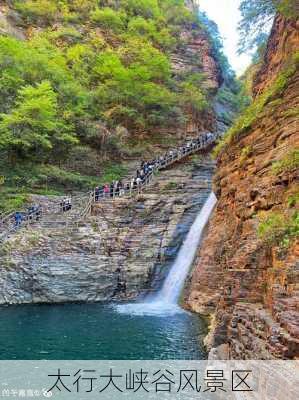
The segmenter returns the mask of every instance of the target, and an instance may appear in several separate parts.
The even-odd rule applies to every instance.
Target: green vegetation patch
[[[282,93],[286,87],[290,79],[296,71],[298,66],[299,58],[299,53],[296,53],[292,60],[291,65],[289,66],[277,76],[276,80],[270,86],[268,89],[253,101],[236,121],[234,125],[229,129],[221,141],[217,145],[214,151],[214,155],[217,156],[226,146],[230,144],[243,133],[251,127],[257,119],[261,117],[261,116],[264,111],[265,107],[271,100],[275,100],[274,97]]]
[[[288,172],[299,168],[299,149],[296,149],[291,151],[282,159],[273,163],[272,168],[273,173],[277,175],[283,172]]]
[[[120,164],[108,163],[102,167],[100,176],[89,176],[66,170],[54,165],[38,165],[30,163],[31,164],[23,164],[10,168],[2,166],[1,171],[4,175],[5,179],[4,184],[0,186],[0,211],[3,212],[11,211],[22,208],[25,203],[28,202],[29,196],[32,193],[44,195],[62,195],[67,191],[87,191],[96,186],[119,179],[123,178],[128,172],[126,168]]]
[[[299,118],[299,107],[295,107],[290,109],[286,111],[285,111],[284,115],[287,117],[292,117]]]
[[[296,19],[299,15],[299,5],[297,0],[275,0],[274,2],[277,7],[278,11],[287,17],[290,18]]]
[[[263,240],[265,244],[272,245],[278,245],[282,247],[288,247],[294,238],[298,238],[299,234],[299,212],[297,211],[290,216],[287,216],[282,213],[274,212],[269,213],[261,218],[258,228],[258,234],[259,238]]]
[[[165,191],[177,189],[178,187],[178,183],[174,181],[170,181],[172,182],[168,182],[165,186],[164,189]]]
[[[126,167],[120,164],[118,164],[108,163],[103,169],[102,175],[101,175],[100,179],[97,179],[97,184],[103,184],[112,182],[114,180],[119,180],[124,178],[124,176],[128,174],[128,171]]]
[[[252,153],[252,147],[253,146],[249,145],[245,147],[244,147],[241,152],[240,160],[240,164],[241,166],[245,164],[245,162]]]
[[[11,0],[10,5],[21,17],[20,23],[30,32],[27,41],[8,36],[0,35],[0,174],[5,176],[6,181],[1,190],[1,210],[18,208],[27,200],[27,193],[61,193],[65,190],[85,190],[98,184],[122,177],[124,173],[123,167],[116,167],[111,160],[116,160],[121,165],[121,155],[140,153],[140,157],[150,146],[143,143],[144,136],[153,134],[152,144],[158,137],[153,133],[172,126],[184,126],[186,119],[186,110],[202,111],[209,107],[208,94],[204,86],[204,77],[196,73],[189,73],[178,77],[173,75],[171,65],[171,54],[175,51],[184,49],[185,44],[179,33],[186,29],[198,33],[201,28],[196,16],[186,6],[184,0],[125,0],[115,1],[81,0]],[[132,151],[129,141],[137,136],[139,143]],[[160,143],[170,141],[168,136],[161,134]],[[126,132],[125,139],[118,136],[118,131]],[[200,68],[200,59],[197,63]]]
[[[291,194],[288,198],[287,203],[289,208],[292,208],[298,205],[299,203],[299,191],[295,192],[297,193]]]

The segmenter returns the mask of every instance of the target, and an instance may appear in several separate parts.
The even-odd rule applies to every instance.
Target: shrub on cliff
[[[46,0],[34,0],[22,1],[18,0],[14,2],[14,4],[17,11],[21,12],[28,22],[37,23],[44,23],[48,24],[54,21],[57,14],[59,10],[58,5],[56,1]]]
[[[111,8],[107,7],[106,7],[102,9],[96,8],[91,14],[91,19],[95,24],[96,25],[102,27],[103,29],[110,30],[110,29],[114,31],[115,32],[120,32],[125,28],[126,14],[122,12],[116,11]]]
[[[242,0],[240,4],[240,10],[242,18],[239,25],[240,36],[239,47],[240,53],[246,52],[254,49],[263,47],[266,41],[273,20],[277,11],[289,18],[298,18],[299,14],[299,9],[298,0]]]
[[[272,168],[272,170],[276,175],[281,173],[299,169],[299,149],[295,149],[291,151],[282,159],[273,163]]]
[[[287,86],[289,80],[297,70],[299,62],[299,53],[295,53],[287,66],[278,75],[273,83],[248,106],[242,114],[236,121],[232,127],[228,130],[223,138],[214,149],[214,153],[215,157],[229,144],[234,140],[235,140],[255,123],[265,110],[265,108],[269,103],[277,98],[277,96],[281,95],[284,90]]]
[[[158,0],[121,0],[120,2],[120,6],[124,8],[128,13],[129,15],[136,16],[140,15],[146,18],[152,18],[157,17],[160,15],[161,11],[158,2]]]
[[[281,213],[275,212],[271,212],[261,217],[260,222],[258,228],[258,234],[259,238],[263,240],[266,244],[271,245],[279,245],[284,247],[288,247],[292,239],[298,238],[299,234],[299,213],[295,212],[291,215],[285,215]]]
[[[1,115],[0,130],[0,146],[6,148],[15,150],[17,154],[26,157],[41,159],[43,158],[43,153],[51,149],[56,145],[61,146],[77,142],[73,132],[72,126],[67,124],[59,115],[58,110],[58,106],[57,95],[48,81],[43,81],[35,86],[29,85],[25,86],[18,91],[16,103],[14,108],[11,113]]]

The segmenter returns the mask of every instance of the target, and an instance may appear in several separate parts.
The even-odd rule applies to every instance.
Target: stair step
[[[52,213],[49,212],[43,215],[43,219],[39,222],[39,226],[50,229],[58,227],[68,227],[76,225],[89,214],[89,209],[95,204],[93,199],[91,197],[92,191],[88,194],[78,195],[72,197],[72,209],[64,214],[56,212],[52,209]],[[106,210],[102,211],[108,211],[106,206],[109,204],[109,210],[112,211],[119,204],[119,200],[132,196],[136,196],[140,195],[150,186],[154,184],[153,180],[155,173],[155,171],[145,186],[140,189],[139,194],[137,188],[132,192],[125,193],[124,196],[113,198],[109,198],[99,201],[99,204],[105,206]],[[170,160],[159,168],[156,172],[166,169],[175,163],[184,159],[193,154],[205,149],[216,141],[216,137],[215,137],[208,140],[203,146],[194,148],[185,153]],[[3,230],[2,236],[0,235],[0,242],[4,240],[8,237],[9,233],[12,233],[14,224],[9,224],[10,218],[13,218],[14,213],[5,216],[5,218],[0,220],[0,227],[4,220],[7,225],[2,226]],[[55,220],[55,218],[63,216],[64,220]],[[55,211],[57,211],[57,207],[55,204]],[[111,229],[108,230],[111,234]],[[128,179],[132,179],[129,176]]]

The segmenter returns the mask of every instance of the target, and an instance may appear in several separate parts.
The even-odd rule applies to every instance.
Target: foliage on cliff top
[[[299,17],[299,5],[297,0],[273,0],[274,2],[274,6],[276,7],[277,11],[289,18],[295,19]]]
[[[215,148],[214,155],[218,156],[221,151],[234,140],[251,127],[254,122],[259,118],[265,110],[266,105],[272,100],[283,92],[291,78],[298,68],[299,64],[299,53],[296,53],[293,57],[289,65],[285,67],[285,69],[279,73],[275,80],[270,86],[270,87],[261,94],[250,104],[227,132],[223,138]]]
[[[240,37],[239,48],[240,53],[255,49],[264,47],[273,20],[276,13],[278,12],[289,18],[293,18],[295,19],[299,17],[299,5],[297,0],[242,0],[240,4],[241,20],[239,24]]]
[[[186,7],[183,0],[121,0],[116,2],[107,0],[13,0],[9,2],[22,17],[22,23],[27,30],[28,40],[24,41],[8,36],[0,36],[0,161],[5,164],[28,167],[29,163],[51,165],[71,173],[65,163],[76,149],[89,148],[90,152],[86,152],[86,158],[91,157],[91,152],[97,153],[103,162],[117,158],[119,163],[120,149],[123,137],[143,137],[144,132],[150,132],[169,125],[182,126],[186,123],[185,111],[191,108],[198,111],[204,110],[208,105],[202,75],[195,73],[187,73],[174,78],[171,68],[171,52],[184,48],[185,43],[180,34],[185,29],[197,32],[200,28],[195,16]]]
[[[56,155],[59,148],[63,153],[79,142],[99,148],[106,136],[107,131],[99,129],[98,123],[111,130],[120,125],[134,132],[138,132],[164,126],[170,122],[181,125],[184,121],[184,110],[190,106],[197,110],[202,110],[208,105],[201,82],[190,73],[178,80],[174,79],[171,72],[170,52],[183,45],[179,33],[183,28],[198,29],[195,18],[184,5],[184,0],[124,0],[112,3],[106,1],[32,0],[20,1],[12,1],[27,23],[43,26],[43,30],[31,29],[30,41],[24,42],[8,37],[0,37],[0,57],[1,71],[0,82],[1,116],[0,131],[1,147],[15,153],[17,157],[33,157],[40,160],[47,160],[52,150]]]

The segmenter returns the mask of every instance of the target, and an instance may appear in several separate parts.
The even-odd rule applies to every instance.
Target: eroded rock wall
[[[202,74],[202,81],[198,89],[203,91],[210,100],[214,97],[223,82],[222,72],[213,50],[211,40],[205,30],[195,24],[190,29],[186,29],[179,33],[182,44],[171,57],[173,74],[179,80],[187,74]],[[205,131],[215,131],[217,124],[215,112],[212,107],[208,108],[202,112],[199,112],[191,108],[185,110],[186,123],[182,126],[177,128],[175,132],[178,136],[187,135],[198,135],[198,132]],[[185,3],[193,13],[198,14],[198,7],[194,1],[190,0]]]
[[[0,35],[9,35],[21,40],[25,40],[26,36],[25,31],[22,27],[21,19],[17,13],[10,8],[10,4],[6,1],[0,1]]]
[[[261,93],[273,83],[278,74],[286,65],[289,61],[291,55],[298,51],[299,33],[299,20],[295,20],[287,19],[280,15],[277,15],[274,22],[266,50],[264,63],[263,63],[262,67],[254,79],[253,92],[255,96]]]
[[[22,231],[17,235],[12,237],[0,250],[0,304],[37,303],[55,303],[75,301],[98,301],[135,299],[138,295],[144,295],[159,287],[176,255],[178,250],[197,214],[211,191],[211,181],[215,164],[209,159],[194,156],[185,162],[176,164],[171,169],[161,172],[143,194],[136,198],[123,198],[97,205],[93,210],[93,216],[85,223],[78,226],[49,228],[36,226],[32,231]]]
[[[299,206],[289,201],[292,196],[298,196],[298,170],[292,168],[279,174],[273,172],[273,162],[283,159],[292,150],[299,147],[299,131],[298,114],[291,110],[298,110],[299,102],[299,71],[297,70],[289,80],[285,90],[266,105],[262,113],[247,131],[240,135],[223,151],[218,160],[218,167],[214,182],[214,189],[219,201],[208,228],[207,234],[200,250],[186,302],[188,307],[196,312],[211,316],[211,330],[208,340],[208,346],[220,357],[247,359],[299,358],[299,244],[294,240],[286,247],[266,243],[257,234],[261,216],[272,213],[293,214]],[[287,61],[280,62],[288,53],[289,58],[299,49],[298,24],[278,16],[274,24],[264,65],[256,80],[255,93],[261,93],[273,83],[273,78]]]

